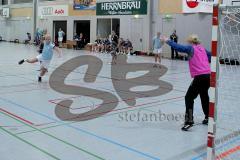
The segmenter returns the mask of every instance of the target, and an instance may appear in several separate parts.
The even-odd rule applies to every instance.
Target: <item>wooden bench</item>
[[[62,48],[67,48],[67,43],[62,43]]]
[[[67,40],[66,42],[66,46],[68,49],[72,49],[76,47],[77,46],[77,42],[73,40]]]
[[[63,48],[72,49],[76,49],[77,47],[77,41],[73,40],[67,40],[65,44],[64,42],[62,46]],[[82,49],[90,51],[92,50],[92,47],[93,43],[87,43],[89,44],[85,45],[86,46]]]

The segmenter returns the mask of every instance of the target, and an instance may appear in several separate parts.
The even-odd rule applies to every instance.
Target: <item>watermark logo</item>
[[[121,122],[160,122],[164,121],[171,122],[184,122],[185,118],[185,115],[181,113],[165,113],[160,110],[157,112],[152,113],[141,110],[136,111],[138,112],[127,112],[129,111],[123,112],[118,114],[118,121]]]
[[[89,88],[86,86],[76,86],[65,84],[65,80],[69,74],[79,67],[86,65],[88,66],[87,70],[84,76],[84,82],[89,83],[94,83],[96,79],[102,68],[103,64],[102,60],[94,56],[80,56],[69,60],[57,68],[51,75],[49,81],[50,87],[54,90],[62,94],[69,95],[80,95],[94,98],[102,100],[102,104],[101,104],[96,108],[80,114],[74,114],[70,112],[70,108],[74,100],[63,100],[58,103],[55,108],[56,116],[60,119],[64,121],[84,121],[94,119],[104,115],[112,111],[117,107],[118,103],[118,98],[112,93],[100,90]],[[114,89],[115,89],[118,96],[122,99],[129,99],[130,96],[132,101],[124,101],[130,106],[136,105],[136,98],[161,96],[169,92],[173,89],[173,86],[169,83],[159,80],[167,71],[166,67],[162,66],[161,70],[157,70],[153,68],[151,63],[143,63],[139,64],[135,63],[128,63],[126,56],[119,56],[117,61],[118,65],[111,65],[111,77]],[[143,86],[141,85],[158,86],[157,88],[149,91],[131,91],[130,89],[134,87]],[[147,73],[141,76],[135,78],[131,78],[127,79],[127,73],[137,71],[148,71]],[[124,90],[127,94],[123,92]]]

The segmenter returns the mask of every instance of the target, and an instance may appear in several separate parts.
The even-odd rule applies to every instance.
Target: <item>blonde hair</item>
[[[45,40],[51,40],[51,36],[48,34],[47,34],[44,36]]]
[[[193,34],[192,34],[187,38],[187,42],[194,44],[200,44],[201,42],[198,36],[199,35]]]

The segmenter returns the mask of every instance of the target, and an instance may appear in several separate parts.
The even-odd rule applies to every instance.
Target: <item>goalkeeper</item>
[[[211,57],[211,53],[209,52],[202,46],[200,41],[197,35],[190,35],[188,39],[187,38],[188,45],[181,45],[174,42],[165,37],[163,38],[166,43],[177,51],[179,52],[186,53],[188,56],[190,72],[191,76],[193,80],[185,96],[185,106],[186,104],[185,120],[184,127],[183,125],[182,130],[186,131],[193,126],[194,123],[193,116],[194,98],[195,100],[199,94],[201,96],[200,97],[205,118],[202,122],[204,124],[208,124],[209,104],[209,98],[208,91],[210,87],[210,75],[211,71],[209,62],[210,62]]]

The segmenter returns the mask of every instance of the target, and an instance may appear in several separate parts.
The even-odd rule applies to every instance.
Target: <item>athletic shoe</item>
[[[193,125],[187,124],[189,125],[184,125],[181,129],[184,131],[188,131]]]
[[[208,125],[208,118],[205,118],[202,122],[202,124],[207,125]]]
[[[25,62],[24,59],[21,60],[17,63],[20,65],[24,63]]]
[[[185,122],[183,127],[181,128],[183,131],[187,131],[193,126],[194,122]]]
[[[38,82],[42,82],[42,77],[38,77]]]

